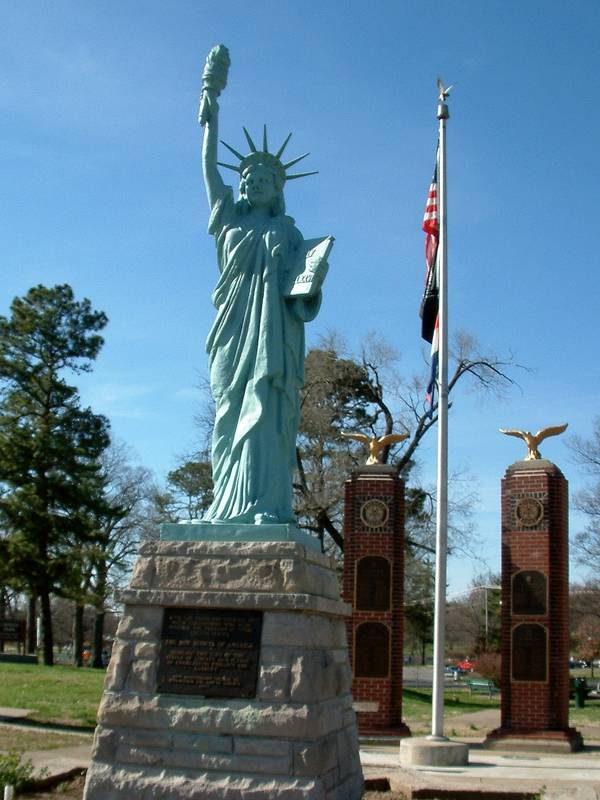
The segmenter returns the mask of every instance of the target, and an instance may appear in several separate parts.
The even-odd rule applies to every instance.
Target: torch
[[[218,97],[227,84],[227,79],[229,67],[231,63],[228,48],[223,45],[217,45],[211,49],[206,59],[202,78],[203,85],[198,118],[199,123],[203,126],[210,120],[210,105],[212,99]]]

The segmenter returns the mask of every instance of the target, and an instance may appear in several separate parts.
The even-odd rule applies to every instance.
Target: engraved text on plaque
[[[262,615],[261,611],[178,608],[165,608],[164,613],[162,637],[158,671],[157,692],[201,695],[207,697],[228,697],[249,698],[255,696],[259,662]]]

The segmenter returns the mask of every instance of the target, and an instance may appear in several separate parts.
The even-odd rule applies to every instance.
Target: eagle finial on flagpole
[[[448,97],[451,91],[454,87],[454,84],[453,84],[445,88],[442,79],[438,76],[436,83],[439,91],[439,99],[443,104]]]

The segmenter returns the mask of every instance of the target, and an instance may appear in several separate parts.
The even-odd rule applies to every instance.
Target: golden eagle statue
[[[342,432],[342,436],[348,439],[359,441],[368,445],[369,453],[369,457],[365,464],[370,465],[380,463],[379,454],[385,447],[404,440],[409,437],[409,433],[395,434],[390,434],[379,437],[371,437],[365,434],[359,433],[352,433]]]
[[[537,433],[533,434],[531,432],[515,429],[499,429],[501,433],[523,439],[527,446],[528,450],[527,454],[524,460],[536,460],[542,458],[537,446],[547,437],[558,435],[564,432],[568,426],[568,423],[562,425],[547,427],[539,430]]]

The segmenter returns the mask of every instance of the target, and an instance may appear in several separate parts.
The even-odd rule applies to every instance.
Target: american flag
[[[425,249],[426,270],[424,295],[421,303],[420,314],[422,322],[422,338],[431,343],[433,342],[435,328],[439,305],[438,279],[436,259],[437,255],[439,232],[438,199],[438,188],[437,177],[438,167],[436,158],[436,164],[427,198],[422,228],[426,234]]]
[[[420,314],[422,322],[422,338],[431,343],[431,371],[425,397],[426,402],[429,406],[429,414],[432,414],[437,373],[439,345],[439,293],[437,263],[437,255],[439,236],[438,194],[438,182],[437,178],[439,153],[438,149],[435,167],[427,198],[422,228],[426,235],[425,246],[425,252],[426,270],[424,295],[421,303]]]

